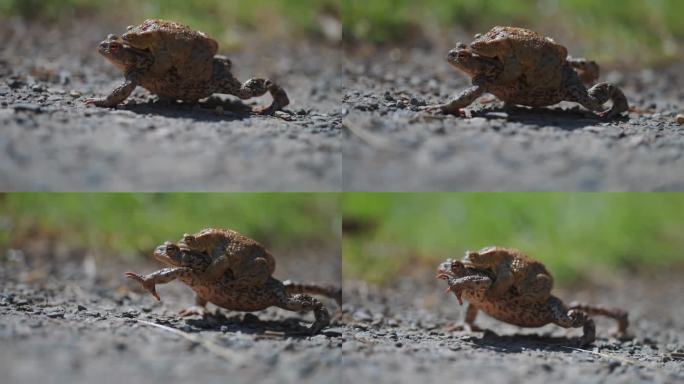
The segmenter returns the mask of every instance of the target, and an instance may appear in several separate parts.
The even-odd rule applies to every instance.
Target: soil
[[[236,76],[243,81],[253,77],[269,77],[288,92],[292,104],[275,117],[249,116],[249,106],[270,104],[270,96],[242,102],[231,96],[216,96],[195,104],[164,104],[139,87],[124,105],[111,110],[83,104],[85,98],[106,95],[123,80],[122,74],[96,51],[97,45],[110,33],[121,33],[127,24],[81,21],[76,25],[28,23],[20,19],[1,19],[0,33],[3,48],[0,54],[0,125],[4,128],[0,143],[0,189],[4,191],[283,191],[338,191],[341,185],[341,128],[339,80],[340,50],[332,46],[289,38],[276,41],[256,37],[243,42],[240,52],[226,52],[233,62]]]
[[[523,107],[506,108],[493,95],[485,95],[465,110],[467,117],[437,115],[419,111],[420,106],[445,102],[470,85],[470,80],[447,64],[445,58],[450,46],[433,44],[407,49],[349,49],[344,59],[343,124],[345,128],[343,151],[343,189],[351,191],[537,191],[664,191],[684,189],[684,126],[675,122],[676,115],[684,111],[684,65],[678,64],[669,67],[627,71],[604,71],[601,80],[618,84],[624,91],[633,109],[628,116],[612,121],[601,120],[571,102],[537,110]]]
[[[194,295],[190,288],[178,282],[157,286],[161,303],[123,276],[123,272],[149,273],[161,268],[159,264],[121,261],[114,263],[93,253],[43,243],[26,249],[7,251],[7,258],[0,260],[0,367],[4,383],[187,383],[191,382],[212,383],[339,383],[340,377],[342,335],[340,326],[335,322],[314,337],[303,333],[313,321],[313,314],[300,314],[274,308],[251,314],[219,310],[208,316],[180,317],[177,312],[194,304]],[[340,250],[327,247],[312,247],[293,254],[279,252],[276,278],[340,285]],[[332,316],[339,311],[334,301],[322,298]]]
[[[636,276],[624,275],[611,279],[604,278],[600,284],[588,284],[574,289],[554,290],[554,294],[564,300],[613,306],[627,310],[630,318],[629,338],[620,340],[609,337],[615,322],[597,317],[597,342],[583,350],[575,348],[575,338],[581,335],[581,329],[567,330],[554,325],[525,329],[499,322],[480,312],[476,322],[486,332],[448,331],[448,326],[462,323],[467,302],[461,307],[453,294],[444,294],[445,283],[434,278],[434,270],[401,279],[402,280],[383,289],[361,282],[345,281],[343,364],[343,383],[369,382],[378,383],[434,383],[447,382],[472,383],[684,383],[684,299],[680,293],[684,287],[678,273],[667,273],[651,276]]]

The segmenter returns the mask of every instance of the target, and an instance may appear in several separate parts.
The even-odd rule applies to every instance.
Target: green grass
[[[118,194],[61,194],[39,193],[12,193],[0,195],[0,224],[4,227],[0,235],[0,249],[20,248],[37,236],[46,236],[70,246],[81,247],[109,255],[122,256],[146,254],[157,245],[166,240],[176,241],[185,233],[194,233],[206,227],[231,228],[256,239],[270,247],[293,247],[312,244],[336,245],[339,241],[339,197],[333,194]]]
[[[676,42],[684,40],[684,24],[681,19],[684,14],[684,1],[676,0],[537,0],[418,0],[344,0],[343,17],[345,40],[351,43],[371,42],[380,44],[410,42],[417,32],[429,32],[442,31],[441,38],[447,38],[452,30],[464,30],[471,33],[484,32],[494,25],[512,25],[531,28],[554,36],[558,40],[572,42],[584,51],[577,54],[589,55],[602,62],[659,61],[677,57],[681,49]]]
[[[331,14],[339,14],[339,6],[336,0],[158,0],[0,0],[0,9],[1,13],[18,14],[30,18],[41,18],[50,20],[61,19],[72,19],[85,15],[89,17],[103,18],[115,16],[140,22],[147,18],[165,18],[179,21],[206,32],[222,41],[236,29],[248,30],[267,33],[285,28],[295,34],[320,34],[319,16],[324,13]]]
[[[669,194],[511,193],[428,194],[346,194],[343,199],[344,219],[362,223],[372,229],[354,234],[345,233],[343,243],[343,272],[345,276],[384,283],[420,267],[435,268],[439,262],[449,257],[460,258],[466,250],[476,250],[488,245],[498,245],[518,248],[543,261],[561,284],[601,271],[608,272],[614,269],[655,270],[673,265],[684,266],[684,194]]]

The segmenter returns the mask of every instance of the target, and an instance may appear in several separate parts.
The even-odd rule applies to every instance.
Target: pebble
[[[55,308],[47,311],[45,313],[46,316],[52,318],[64,318],[64,314],[65,314],[64,310],[60,308]]]
[[[83,95],[81,93],[75,90],[71,90],[69,93],[70,96],[74,98],[79,98]]]
[[[680,125],[683,125],[684,123],[684,114],[678,114],[675,118],[676,123]]]
[[[41,112],[41,108],[38,104],[28,103],[17,103],[13,105],[14,110],[17,111],[27,111],[34,112],[38,113]]]

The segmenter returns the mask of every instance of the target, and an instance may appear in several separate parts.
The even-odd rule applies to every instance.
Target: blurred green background
[[[203,194],[189,193],[145,194],[109,193],[99,194],[12,193],[0,195],[0,258],[5,257],[7,248],[21,249],[24,245],[41,237],[53,239],[64,245],[92,250],[97,254],[118,257],[149,257],[151,250],[166,240],[177,241],[185,233],[194,233],[206,227],[231,228],[255,239],[270,248],[296,248],[308,245],[339,247],[341,218],[339,196],[334,194],[274,194],[268,193],[246,194]]]
[[[485,32],[495,25],[508,25],[526,27],[555,38],[559,42],[570,45],[577,50],[574,55],[587,55],[600,62],[626,65],[644,63],[656,63],[681,58],[681,44],[684,39],[684,1],[678,0],[437,0],[410,0],[343,0],[343,15],[344,37],[348,44],[362,44],[366,42],[381,44],[415,44],[415,40],[428,36],[454,43],[457,37],[455,31],[471,34]]]
[[[344,221],[343,252],[343,278],[363,279],[377,283],[388,283],[397,278],[425,268],[435,270],[439,262],[447,258],[461,258],[466,250],[476,250],[489,245],[496,245],[517,248],[544,262],[561,285],[592,278],[592,274],[612,273],[626,270],[632,273],[657,271],[662,268],[684,267],[684,194],[635,193],[470,193],[372,194],[344,194],[342,202]]]
[[[126,20],[131,23],[139,23],[148,18],[163,18],[175,20],[202,30],[226,45],[238,44],[239,35],[247,33],[282,36],[285,31],[291,38],[304,37],[325,37],[333,32],[328,30],[333,19],[340,17],[339,0],[148,0],[0,0],[0,10],[1,14],[19,15],[35,21],[67,21],[76,22],[81,18],[85,20],[91,19]]]

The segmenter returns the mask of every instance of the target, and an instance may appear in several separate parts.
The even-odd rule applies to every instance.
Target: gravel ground
[[[463,320],[466,306],[459,306],[455,296],[442,294],[445,284],[434,279],[434,273],[426,272],[420,277],[406,278],[383,290],[361,282],[345,281],[343,364],[343,383],[369,382],[378,383],[432,383],[447,382],[472,383],[684,383],[684,299],[680,293],[684,287],[678,274],[643,277],[627,276],[574,290],[556,290],[555,294],[565,300],[605,304],[628,309],[631,323],[628,331],[634,338],[623,340],[612,339],[608,336],[615,323],[597,317],[597,342],[585,351],[569,348],[582,330],[567,330],[552,325],[534,329],[519,328],[502,323],[480,313],[476,323],[488,330],[480,333],[446,331],[445,327]]]
[[[0,39],[3,43],[0,59],[0,187],[3,191],[40,190],[61,191],[338,191],[341,185],[341,119],[339,109],[339,49],[304,41],[277,40],[244,42],[245,49],[229,55],[233,61],[237,77],[243,81],[258,76],[271,78],[285,88],[292,102],[279,117],[256,117],[245,114],[245,105],[232,97],[211,98],[197,105],[163,105],[139,87],[126,104],[115,109],[103,109],[84,105],[83,98],[105,95],[122,81],[122,74],[95,51],[97,44],[110,33],[120,33],[126,26],[82,21],[74,26],[28,24],[18,19],[0,20]],[[247,104],[268,105],[271,97],[265,96]]]
[[[314,317],[271,308],[251,315],[223,310],[219,316],[180,318],[177,311],[192,305],[194,296],[189,288],[178,282],[157,286],[163,301],[159,302],[121,275],[127,270],[148,273],[161,268],[158,264],[130,265],[95,262],[91,254],[68,250],[61,246],[43,244],[21,251],[11,251],[7,260],[0,264],[0,366],[4,383],[165,383],[336,383],[340,382],[342,332],[336,322],[316,336],[301,336],[301,331],[312,323]],[[280,253],[276,277],[292,280],[340,284],[339,250],[311,248],[294,254]],[[173,328],[182,335],[147,325],[141,320]],[[332,315],[338,310],[333,300],[323,299]],[[39,248],[55,250],[43,253]]]
[[[636,72],[609,72],[603,74],[602,80],[616,83],[624,90],[634,110],[628,117],[612,121],[601,121],[570,103],[544,109],[506,108],[491,95],[486,95],[467,109],[468,118],[432,115],[418,110],[419,105],[443,103],[469,85],[469,79],[453,70],[444,59],[449,46],[398,50],[351,52],[345,54],[343,76],[343,124],[345,128],[343,151],[343,189],[353,191],[424,191],[447,190],[470,191],[513,191],[526,190],[571,191],[661,191],[684,190],[684,125],[675,124],[675,115],[684,112],[684,67],[680,64],[664,69],[647,69]]]

